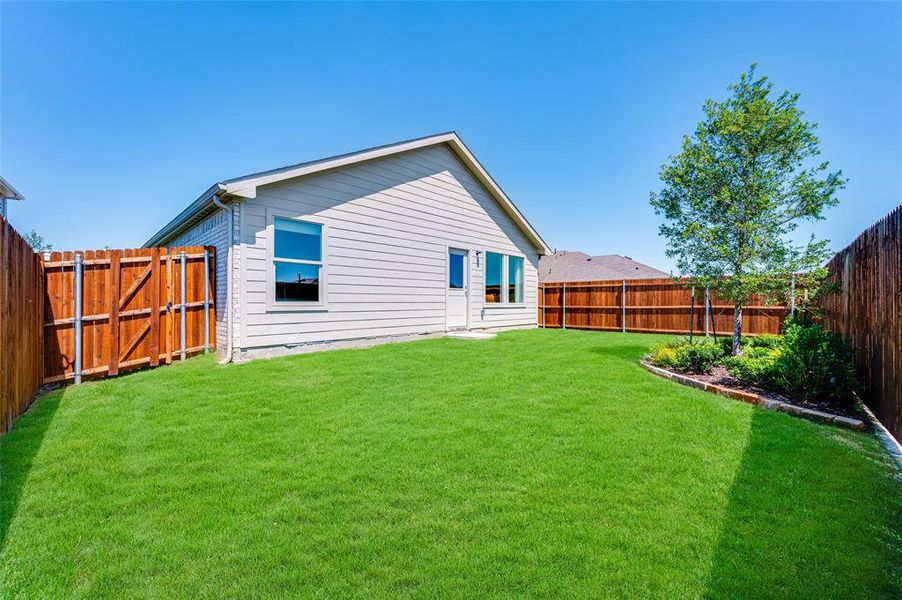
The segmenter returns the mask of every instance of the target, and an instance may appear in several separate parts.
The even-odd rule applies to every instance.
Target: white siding
[[[258,188],[257,198],[241,201],[241,349],[249,349],[376,337],[444,332],[447,246],[471,250],[471,327],[475,329],[532,326],[536,324],[538,252],[496,202],[445,146],[433,146],[332,171]],[[269,283],[267,211],[284,211],[299,217],[312,216],[326,223],[327,240],[328,288],[327,310],[316,312],[267,311],[266,292]],[[523,306],[484,306],[483,270],[486,250],[524,256],[525,302]],[[477,265],[475,251],[482,251]]]
[[[215,263],[215,279],[214,302],[216,317],[216,332],[217,348],[220,352],[224,352],[227,344],[227,313],[226,309],[228,280],[227,275],[227,267],[229,236],[228,231],[228,217],[225,211],[219,210],[167,244],[169,246],[189,246],[193,245],[212,246],[216,248]]]

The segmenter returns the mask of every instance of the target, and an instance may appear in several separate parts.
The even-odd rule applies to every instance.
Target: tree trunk
[[[739,355],[741,348],[742,312],[742,301],[736,301],[734,308],[734,322],[731,354],[735,356]]]

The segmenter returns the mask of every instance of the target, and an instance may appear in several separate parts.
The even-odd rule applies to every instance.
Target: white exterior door
[[[468,267],[468,251],[456,249],[449,249],[448,256],[448,269],[446,317],[448,329],[455,329],[466,328],[468,323],[467,315],[468,297],[469,292],[468,287],[469,278]]]

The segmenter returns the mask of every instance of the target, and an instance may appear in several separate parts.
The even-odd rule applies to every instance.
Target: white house
[[[217,247],[217,335],[219,350],[234,360],[296,351],[402,339],[457,330],[492,330],[533,327],[537,324],[538,257],[551,252],[544,241],[455,133],[445,133],[218,182],[146,242],[145,246],[212,245]]]

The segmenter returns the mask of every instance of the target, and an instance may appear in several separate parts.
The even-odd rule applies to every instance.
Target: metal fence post
[[[210,345],[209,328],[209,250],[205,246],[204,251],[204,352],[208,354]]]
[[[695,296],[695,287],[694,284],[691,288],[690,310],[689,331],[689,340],[691,344],[694,332],[694,318]]]
[[[626,280],[623,278],[622,283],[621,314],[622,328],[622,333],[626,333],[627,328],[626,327]]]
[[[82,358],[82,318],[83,256],[77,253],[74,258],[75,262],[74,267],[74,274],[75,280],[74,284],[75,303],[74,326],[74,343],[75,347],[74,374],[74,384],[81,384]]]
[[[566,283],[564,283],[562,289],[562,329],[566,329]]]
[[[796,305],[795,292],[795,274],[793,273],[791,274],[790,297],[790,311],[791,317],[795,318],[794,317]]]
[[[186,359],[186,284],[186,252],[183,250],[180,255],[180,279],[181,283],[180,287],[181,299],[180,342],[180,360],[183,361]]]
[[[710,286],[706,284],[705,293],[705,336],[709,338],[710,332]]]
[[[546,295],[544,287],[539,287],[542,295],[542,328],[546,328]]]

